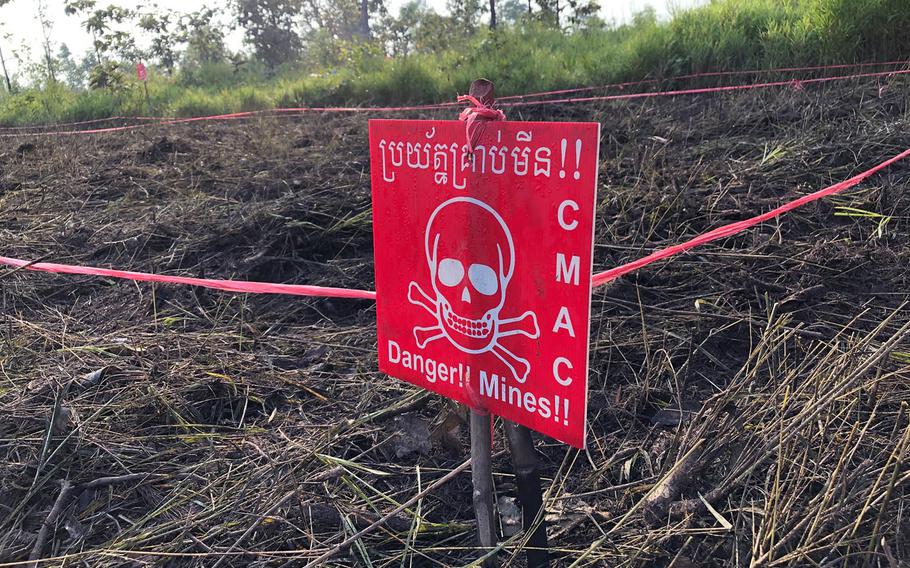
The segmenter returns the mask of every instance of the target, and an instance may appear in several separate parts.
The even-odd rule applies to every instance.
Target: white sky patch
[[[39,61],[42,56],[42,32],[37,19],[36,0],[14,0],[0,9],[0,46],[11,73],[16,73],[22,66],[22,60]],[[91,36],[82,27],[82,16],[67,16],[64,11],[64,0],[47,0],[48,15],[53,24],[52,39],[55,56],[60,44],[66,44],[77,61],[92,47]],[[630,20],[632,14],[650,6],[656,10],[658,17],[667,18],[673,9],[682,9],[704,3],[708,0],[602,0],[601,16],[608,22],[624,23]],[[113,4],[128,8],[142,6],[147,10],[157,5],[160,10],[167,10],[179,13],[190,13],[211,4],[202,0],[158,0],[152,3],[120,0],[111,0],[107,2],[99,2],[99,6]],[[228,45],[233,51],[242,48],[242,32],[236,31],[228,34]],[[441,12],[445,12],[445,0],[427,0],[427,4]],[[386,0],[391,12],[395,12],[408,0]]]

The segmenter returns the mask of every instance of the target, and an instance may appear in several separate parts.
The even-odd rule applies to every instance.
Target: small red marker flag
[[[143,82],[147,80],[147,70],[145,65],[140,61],[136,66],[137,77],[139,81],[143,81]]]

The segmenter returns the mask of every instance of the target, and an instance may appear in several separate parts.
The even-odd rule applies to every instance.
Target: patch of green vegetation
[[[500,96],[551,89],[684,74],[692,72],[902,59],[910,56],[910,14],[904,0],[714,0],[705,6],[675,13],[671,21],[660,22],[649,12],[638,14],[629,25],[586,29],[569,34],[533,22],[478,33],[465,43],[439,52],[390,58],[367,49],[353,50],[344,67],[325,69],[297,67],[269,76],[263,71],[240,70],[224,63],[193,67],[170,77],[150,73],[148,101],[141,84],[133,80],[116,90],[102,89],[75,92],[59,84],[0,97],[0,124],[10,125],[93,119],[119,115],[191,116],[271,108],[331,105],[393,105],[449,101],[480,75],[494,80]]]

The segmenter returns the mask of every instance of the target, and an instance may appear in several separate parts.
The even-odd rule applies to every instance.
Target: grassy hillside
[[[149,102],[138,82],[117,93],[106,91],[75,92],[60,84],[0,98],[0,124],[21,124],[145,114],[185,116],[285,106],[425,103],[450,100],[476,77],[485,75],[496,82],[500,95],[701,71],[900,59],[910,57],[910,20],[905,0],[715,0],[708,5],[675,14],[671,21],[660,22],[641,14],[633,23],[612,29],[592,29],[569,34],[531,24],[490,32],[484,31],[459,48],[435,54],[395,59],[373,56],[356,57],[347,67],[331,69],[297,69],[269,78],[256,74],[235,74],[229,65],[211,67],[166,78],[150,73]]]

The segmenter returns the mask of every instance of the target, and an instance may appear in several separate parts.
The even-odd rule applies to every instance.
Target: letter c
[[[568,387],[573,382],[573,378],[569,377],[564,378],[560,376],[559,369],[561,365],[566,367],[570,370],[573,369],[573,365],[569,359],[563,357],[559,357],[554,360],[553,367],[553,374],[555,379],[560,386]]]
[[[571,231],[578,227],[578,220],[572,220],[571,222],[567,222],[565,218],[565,209],[570,208],[576,212],[580,209],[578,204],[572,200],[565,200],[559,205],[558,212],[558,221],[560,225],[564,230]]]

